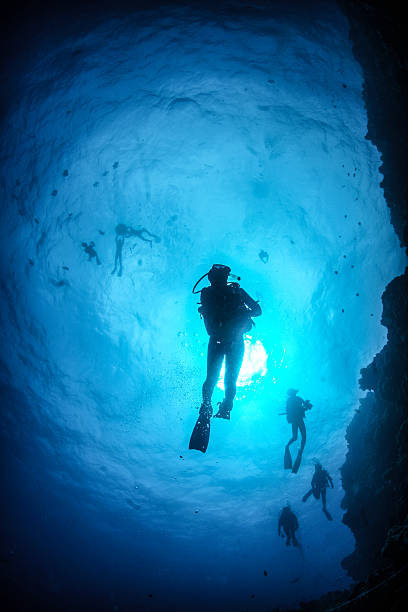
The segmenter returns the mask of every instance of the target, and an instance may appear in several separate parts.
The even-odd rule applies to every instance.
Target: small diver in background
[[[114,268],[111,274],[115,274],[119,264],[118,276],[121,277],[123,270],[123,260],[122,255],[125,238],[133,237],[134,236],[139,238],[144,241],[149,242],[151,247],[153,242],[158,243],[161,239],[144,228],[135,229],[124,224],[118,224],[115,228],[116,235],[115,238],[116,249],[115,254]]]
[[[264,250],[260,250],[260,251],[258,255],[262,262],[265,264],[268,262],[269,258],[269,254]]]
[[[101,265],[101,262],[94,248],[95,244],[92,240],[89,244],[89,246],[86,242],[82,242],[81,245],[84,249],[85,253],[87,253],[89,257],[88,256],[88,261],[91,261],[94,257],[96,260],[97,265]]]
[[[115,231],[118,235],[122,235],[126,238],[131,237],[137,237],[144,241],[149,242],[151,247],[153,242],[158,243],[160,242],[160,238],[150,232],[145,228],[141,228],[135,229],[130,226],[127,226],[123,224],[118,224],[115,229]]]
[[[332,520],[332,517],[328,511],[326,505],[326,490],[329,486],[334,489],[333,481],[332,479],[326,470],[322,468],[321,462],[315,462],[315,472],[312,478],[311,483],[311,488],[303,497],[301,501],[306,502],[308,498],[312,495],[318,500],[321,495],[323,510],[328,520]]]
[[[293,546],[299,546],[299,543],[296,537],[295,533],[299,527],[298,520],[296,516],[291,509],[291,508],[288,502],[281,512],[278,523],[278,535],[283,537],[282,528],[286,536],[286,546],[289,546],[292,542]]]
[[[228,282],[228,276],[240,279],[231,275],[231,269],[227,266],[219,264],[214,264],[208,273],[202,276],[193,288],[193,293],[201,293],[200,306],[199,311],[203,318],[207,332],[210,337],[208,346],[207,363],[207,376],[202,388],[202,402],[198,419],[190,440],[189,448],[205,452],[208,446],[210,430],[210,419],[213,412],[211,400],[214,389],[219,377],[224,357],[226,362],[225,371],[225,399],[219,403],[219,409],[215,417],[229,420],[234,398],[236,394],[236,385],[243,359],[245,348],[243,334],[249,331],[253,325],[252,317],[262,315],[261,306],[241,288],[237,282]],[[207,275],[211,285],[195,292],[198,283]]]
[[[122,261],[122,254],[125,237],[123,234],[117,233],[115,240],[116,248],[115,255],[114,268],[110,274],[114,275],[117,269],[119,262],[119,268],[117,276],[121,278],[123,270]]]
[[[306,429],[304,421],[305,411],[311,409],[312,405],[309,400],[304,400],[300,397],[297,396],[298,390],[289,388],[287,392],[288,397],[286,405],[286,413],[287,420],[292,426],[292,436],[285,448],[284,463],[284,469],[291,469],[293,473],[297,473],[301,462],[303,452],[306,442]],[[292,466],[292,459],[289,448],[291,444],[297,440],[299,430],[301,434],[301,445],[296,459]]]

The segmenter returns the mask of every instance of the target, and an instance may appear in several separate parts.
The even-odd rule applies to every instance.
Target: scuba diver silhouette
[[[201,293],[199,313],[202,317],[207,331],[210,337],[208,346],[207,363],[207,375],[202,388],[202,404],[200,408],[198,419],[190,440],[189,448],[199,450],[205,454],[209,442],[210,426],[210,419],[213,413],[211,401],[212,395],[220,374],[222,364],[225,357],[225,399],[219,403],[219,408],[215,417],[229,420],[234,398],[236,394],[236,385],[243,359],[245,348],[243,334],[249,331],[253,325],[252,317],[262,315],[261,306],[241,288],[237,282],[228,282],[228,276],[239,279],[231,274],[231,269],[227,266],[215,263],[210,270],[198,280],[193,289],[193,293]],[[211,285],[195,292],[198,283],[207,275]]]
[[[289,503],[282,509],[279,519],[278,524],[278,535],[284,537],[282,533],[282,527],[286,537],[286,546],[289,546],[292,542],[293,546],[299,546],[299,543],[296,537],[295,533],[299,527],[298,521],[296,516],[291,509]]]
[[[116,235],[115,240],[116,248],[115,255],[114,268],[111,274],[115,274],[119,264],[118,276],[121,277],[123,270],[123,265],[122,257],[123,247],[125,239],[133,236],[139,238],[144,241],[149,242],[151,247],[152,247],[153,240],[156,243],[160,242],[160,238],[150,232],[146,228],[135,229],[124,224],[118,224],[115,228]]]
[[[306,442],[306,428],[303,420],[305,416],[305,411],[311,409],[312,405],[309,400],[304,400],[297,396],[298,390],[294,389],[288,389],[287,393],[288,397],[286,405],[286,412],[287,420],[292,426],[292,436],[285,448],[284,463],[284,469],[291,469],[293,473],[297,473],[301,462],[303,452]],[[301,434],[301,446],[294,464],[292,466],[292,459],[289,448],[291,444],[297,440],[298,436],[298,429]]]
[[[97,265],[101,265],[101,262],[94,248],[95,244],[92,240],[89,244],[89,246],[86,242],[82,242],[81,245],[84,249],[85,253],[87,253],[89,257],[88,256],[88,261],[91,261],[94,257],[96,260]]]
[[[312,478],[311,485],[311,489],[303,496],[302,501],[305,503],[312,493],[317,500],[321,495],[322,503],[322,508],[328,520],[332,520],[332,518],[326,507],[326,490],[329,486],[334,489],[333,481],[332,479],[326,470],[322,468],[322,465],[318,462],[316,462],[315,467],[315,472]]]
[[[118,234],[118,232],[115,238],[116,248],[115,257],[114,268],[111,273],[112,275],[116,273],[118,262],[119,264],[119,270],[117,275],[118,277],[122,276],[123,269],[122,264],[122,253],[125,237],[123,234]]]

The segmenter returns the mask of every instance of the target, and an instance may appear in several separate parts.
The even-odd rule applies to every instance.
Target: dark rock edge
[[[341,471],[345,496],[341,506],[346,510],[342,520],[353,532],[356,542],[355,551],[343,560],[342,565],[356,582],[350,590],[331,592],[317,600],[300,604],[300,609],[310,612],[339,610],[344,611],[381,610],[395,612],[407,609],[408,561],[408,268],[404,274],[391,280],[382,296],[383,310],[381,323],[388,329],[388,342],[371,364],[361,370],[360,387],[367,392],[347,430],[348,453]],[[365,82],[363,95],[368,117],[367,137],[381,152],[384,195],[390,210],[391,221],[403,247],[408,247],[408,166],[408,55],[404,36],[401,4],[393,1],[336,0],[349,21],[354,54],[362,68]]]

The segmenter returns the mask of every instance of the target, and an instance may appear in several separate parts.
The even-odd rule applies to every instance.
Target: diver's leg
[[[236,384],[242,364],[245,350],[245,346],[243,338],[240,339],[229,344],[226,350],[225,386],[225,403],[232,408],[233,400],[236,394]]]
[[[301,433],[301,445],[294,463],[293,462],[292,473],[297,473],[299,469],[301,462],[305,444],[306,440],[306,432],[304,424],[302,419],[300,419],[296,424],[296,429],[299,429]],[[297,433],[296,431],[296,435],[297,437]]]
[[[225,395],[224,399],[220,404],[219,410],[215,416],[218,418],[222,418],[228,420],[230,419],[230,414],[233,404],[233,400],[236,394],[236,383],[242,363],[245,348],[243,339],[239,339],[238,341],[230,342],[225,345],[225,349],[226,363],[224,383],[225,385]]]
[[[160,242],[160,238],[152,233],[146,229],[142,230],[147,234],[153,238],[154,238],[155,243]]]
[[[303,497],[302,500],[304,502],[306,502],[308,498],[312,495],[313,491],[312,487]]]
[[[290,530],[286,527],[284,527],[284,531],[286,535],[286,546],[289,546],[290,544]]]
[[[324,512],[326,509],[326,489],[324,486],[321,490],[321,495],[323,507]]]
[[[298,424],[298,425],[301,435],[301,444],[300,451],[303,452],[306,442],[306,430],[305,425],[303,420],[302,418]]]
[[[115,242],[116,244],[115,257],[114,264],[114,268],[112,272],[113,275],[116,271],[119,258],[120,248],[120,247],[118,239],[116,238]]]
[[[143,236],[142,234],[147,233],[149,236],[150,234],[151,233],[147,230],[143,228],[143,229],[138,231],[137,234],[139,238],[143,241],[149,242],[151,247],[152,247],[152,241],[148,238]]]
[[[118,249],[116,248],[114,264],[114,267],[111,273],[112,275],[115,274],[117,268],[118,254]]]
[[[298,436],[298,424],[297,422],[293,422],[292,425],[292,437],[289,441],[286,446],[286,448],[289,448],[290,445],[297,440]]]
[[[212,395],[216,384],[218,380],[224,356],[224,348],[221,342],[211,337],[208,344],[207,363],[207,376],[202,388],[203,402],[211,402]]]

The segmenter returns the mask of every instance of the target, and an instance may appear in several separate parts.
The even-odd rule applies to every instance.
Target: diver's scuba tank
[[[198,311],[203,319],[208,335],[223,339],[232,339],[239,334],[248,333],[254,324],[250,315],[250,310],[245,304],[245,296],[251,300],[237,282],[241,278],[231,273],[230,267],[220,264],[214,264],[211,269],[196,282],[193,289],[193,294],[200,294],[200,306]],[[197,285],[207,276],[212,286],[196,290]],[[235,281],[228,281],[231,277]]]
[[[231,267],[220,264],[213,264],[212,268],[199,279],[195,284],[192,291],[193,294],[199,294],[202,290],[195,291],[198,284],[207,276],[211,284],[217,284],[217,280],[221,284],[226,282],[229,284],[238,285],[238,283],[228,283],[228,278],[234,279],[236,281],[242,280],[240,279],[242,278],[231,273]]]

